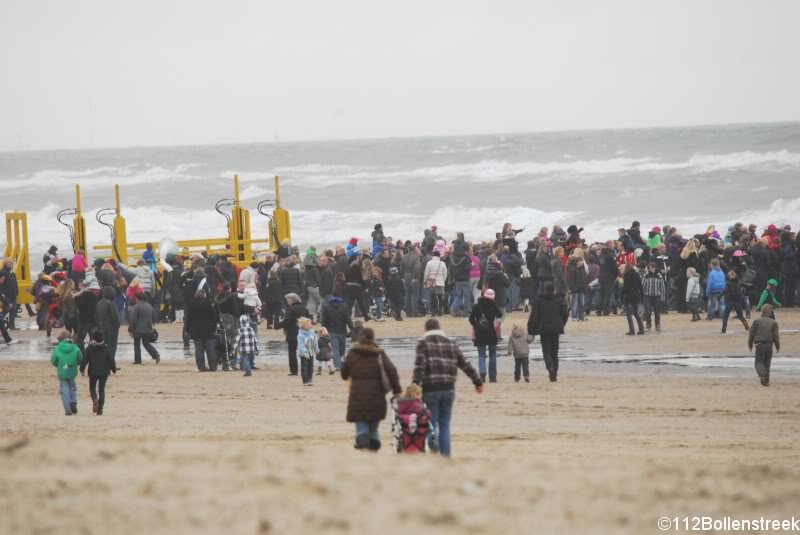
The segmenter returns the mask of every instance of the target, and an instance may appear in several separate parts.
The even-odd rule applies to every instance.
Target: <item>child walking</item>
[[[58,342],[51,355],[51,363],[57,370],[57,374],[60,385],[60,393],[65,413],[68,417],[77,413],[77,390],[75,380],[82,357],[81,351],[76,344],[72,341],[70,333],[66,331],[61,331],[57,338]]]
[[[297,353],[301,360],[301,376],[304,386],[313,386],[313,370],[314,360],[319,351],[319,340],[316,333],[312,328],[312,322],[310,318],[303,317],[298,320],[299,330],[297,340]]]
[[[243,377],[250,377],[252,374],[253,363],[255,356],[259,354],[259,346],[252,320],[249,314],[245,313],[240,316],[239,321],[239,327],[234,345],[240,357],[240,363],[245,372]]]
[[[100,331],[96,331],[91,335],[91,339],[80,364],[80,373],[83,376],[87,367],[89,372],[89,388],[90,394],[93,404],[93,412],[98,416],[103,414],[104,403],[105,399],[105,388],[108,377],[111,373],[116,374],[117,370],[114,355],[109,349],[104,340],[104,334]]]
[[[333,364],[333,349],[330,335],[325,327],[320,327],[317,332],[318,338],[319,351],[316,358],[319,364],[318,365],[317,375],[321,375],[323,362],[327,367],[330,375],[335,374],[335,368]]]
[[[519,383],[521,374],[524,378],[524,382],[530,382],[529,365],[529,361],[530,349],[529,344],[533,341],[533,337],[527,334],[526,328],[518,324],[514,324],[508,344],[508,355],[513,355],[515,362],[514,380]]]

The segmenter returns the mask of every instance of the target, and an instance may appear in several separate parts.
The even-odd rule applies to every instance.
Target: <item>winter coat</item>
[[[107,286],[102,289],[102,297],[96,307],[96,318],[95,322],[98,330],[104,333],[118,332],[120,325],[120,319],[118,310],[115,303],[116,293],[112,287]]]
[[[283,328],[287,342],[291,340],[296,340],[299,330],[298,319],[302,317],[310,318],[311,316],[307,308],[301,303],[293,303],[287,307],[284,321],[279,323],[275,328]]]
[[[115,359],[105,343],[98,343],[90,340],[80,365],[80,372],[83,373],[88,368],[90,377],[106,377],[113,371],[117,370]]]
[[[150,335],[153,331],[153,325],[156,315],[155,311],[149,303],[143,300],[139,300],[128,312],[128,330],[135,335]]]
[[[527,359],[530,354],[530,348],[529,344],[533,341],[533,337],[527,333],[525,329],[521,326],[517,326],[512,331],[508,345],[508,355],[512,355],[516,358],[521,359]]]
[[[688,302],[693,299],[699,299],[701,292],[700,278],[698,274],[693,277],[690,277],[687,281],[686,297],[686,301]]]
[[[472,267],[470,259],[463,255],[459,257],[453,257],[450,263],[449,270],[450,276],[454,282],[468,282],[470,278],[470,272]]]
[[[348,331],[352,332],[353,326],[349,311],[346,305],[342,299],[334,296],[330,301],[323,306],[320,318],[320,323],[332,334],[345,335]]]
[[[332,267],[329,266],[324,269],[320,269],[319,276],[319,290],[321,296],[325,296],[332,295],[334,290],[334,273]]]
[[[564,266],[561,259],[553,258],[551,262],[551,268],[553,275],[553,281],[555,290],[555,294],[565,296],[568,290]]]
[[[709,272],[706,284],[706,295],[715,294],[721,294],[725,289],[725,285],[726,279],[725,275],[719,267],[715,267]]]
[[[518,255],[504,252],[499,255],[498,260],[503,266],[503,268],[507,275],[512,278],[518,278],[521,274],[521,269],[522,261]]]
[[[353,257],[359,256],[360,253],[359,248],[357,243],[353,244],[354,243],[347,243],[349,244],[345,247],[346,255],[351,261]]]
[[[394,302],[403,303],[405,298],[405,286],[403,281],[399,274],[397,275],[390,275],[386,283],[386,294],[389,300]]]
[[[358,343],[353,345],[343,361],[341,375],[344,380],[351,380],[346,419],[350,422],[375,422],[385,419],[387,410],[386,395],[383,388],[378,358],[383,358],[383,367],[391,384],[393,393],[397,395],[402,392],[396,368],[382,348],[374,344]]]
[[[428,252],[432,250],[435,244],[438,237],[437,233],[431,229],[426,229],[424,232],[424,237],[421,243],[421,248],[423,252]]]
[[[75,296],[75,302],[78,308],[79,320],[82,325],[93,325],[95,321],[96,317],[97,298],[93,292],[86,289],[81,291],[81,293]]]
[[[469,279],[480,279],[481,275],[481,262],[479,257],[475,255],[467,255],[470,262],[470,266]]]
[[[284,268],[281,270],[279,278],[281,283],[284,296],[295,292],[299,297],[303,291],[303,286],[302,277],[299,269],[293,267],[291,268]]]
[[[426,284],[429,279],[434,281],[434,285],[438,287],[445,287],[448,268],[445,263],[442,262],[440,258],[434,256],[426,263],[423,279]]]
[[[662,242],[662,235],[659,233],[655,233],[651,231],[648,235],[648,238],[646,244],[651,249],[656,249]]]
[[[265,293],[266,301],[269,305],[273,306],[282,304],[284,299],[284,294],[282,285],[280,279],[272,279],[268,281]]]
[[[642,303],[643,299],[643,289],[641,277],[639,275],[634,269],[625,273],[623,277],[623,287],[622,292],[623,302],[626,304],[632,304],[636,305]]]
[[[297,355],[302,358],[314,358],[319,352],[319,340],[317,335],[313,328],[308,330],[300,328],[298,329],[297,342],[298,343],[297,350]]]
[[[438,238],[435,243],[433,250],[434,252],[438,252],[443,256],[448,250],[447,244],[446,243],[444,239],[440,238]]]
[[[0,278],[4,277],[5,279],[3,284],[0,288],[0,294],[4,295],[8,300],[16,301],[19,293],[18,281],[15,273],[11,270],[7,268],[3,268],[0,272]]]
[[[257,307],[261,307],[262,303],[258,295],[258,292],[256,288],[246,288],[243,293],[238,293],[237,296],[239,299],[243,301],[243,305],[255,308]]]
[[[469,323],[473,326],[474,332],[474,345],[478,347],[483,346],[496,346],[498,342],[498,335],[495,326],[495,321],[501,318],[503,314],[498,305],[493,301],[481,296],[473,307],[469,317]]]
[[[545,294],[540,296],[532,305],[528,323],[528,333],[532,336],[544,334],[553,334],[555,333],[564,334],[564,327],[569,317],[569,310],[562,296]]]
[[[797,262],[798,258],[797,251],[797,246],[792,241],[784,241],[781,246],[781,251],[783,255],[782,262],[782,269],[781,271],[784,277],[789,276],[796,276],[800,270]]]
[[[143,291],[152,295],[155,288],[155,277],[149,266],[145,265],[132,268],[117,261],[116,266],[126,277],[130,279],[138,277],[141,287]]]
[[[218,318],[217,313],[213,305],[207,299],[194,301],[189,307],[185,318],[186,326],[186,330],[190,338],[194,340],[211,338],[215,335]]]
[[[68,339],[64,339],[59,342],[54,349],[51,355],[51,363],[57,370],[57,375],[59,379],[74,379],[78,373],[78,368],[82,358],[81,351],[73,341]]]
[[[585,291],[587,287],[587,268],[585,263],[579,267],[577,260],[573,258],[571,258],[568,264],[568,285],[570,292],[576,293],[580,293]]]
[[[540,282],[544,282],[553,280],[553,257],[550,253],[546,253],[540,249],[536,256],[536,279]]]
[[[732,278],[727,281],[725,288],[725,296],[726,306],[730,306],[732,304],[741,304],[743,297],[743,291],[741,283],[738,278]]]
[[[402,257],[400,265],[400,272],[405,282],[410,284],[414,280],[420,281],[421,274],[420,257],[414,252],[410,252]]]
[[[510,281],[500,266],[496,264],[491,263],[486,265],[485,280],[485,286],[491,289],[495,292],[495,303],[499,308],[504,308],[506,304],[506,290],[510,285]]]

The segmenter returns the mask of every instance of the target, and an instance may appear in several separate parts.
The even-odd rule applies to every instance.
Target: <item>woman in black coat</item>
[[[284,330],[288,346],[289,376],[294,376],[298,375],[298,368],[297,353],[298,341],[297,339],[299,331],[298,319],[302,317],[310,318],[310,314],[308,310],[302,303],[298,294],[291,293],[285,296],[288,303],[284,320],[275,325],[276,329],[281,328]]]
[[[487,347],[489,355],[489,382],[496,382],[497,371],[496,367],[497,345],[499,340],[497,331],[495,327],[495,322],[503,317],[502,310],[495,301],[496,297],[494,290],[488,288],[473,307],[469,317],[469,322],[473,326],[474,336],[474,344],[477,348],[479,356],[479,370],[482,380],[485,380],[487,372],[486,367]]]
[[[624,271],[622,296],[629,328],[627,335],[632,335],[636,334],[640,335],[644,335],[644,326],[638,308],[643,301],[643,290],[641,278],[633,264],[627,264]],[[634,331],[633,317],[636,319],[638,326],[638,332]]]
[[[90,395],[93,402],[93,412],[102,416],[105,397],[105,387],[108,377],[111,373],[116,374],[117,368],[114,356],[108,349],[104,341],[103,333],[100,331],[96,331],[92,334],[91,339],[80,364],[80,372],[83,376],[88,365],[89,370],[90,388]],[[99,393],[96,391],[99,383]]]
[[[341,375],[343,379],[351,381],[347,411],[347,421],[356,424],[355,448],[377,451],[381,445],[378,432],[379,422],[386,417],[387,407],[386,398],[382,378],[381,365],[391,385],[392,392],[398,396],[402,391],[397,370],[383,349],[375,343],[373,329],[365,328],[360,342],[352,346],[342,364]]]

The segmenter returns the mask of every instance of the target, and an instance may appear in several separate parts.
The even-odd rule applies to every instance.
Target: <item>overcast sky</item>
[[[794,0],[470,1],[232,1],[1,0],[0,13],[0,149],[226,143],[236,142],[434,135],[592,128],[800,120],[800,1]]]

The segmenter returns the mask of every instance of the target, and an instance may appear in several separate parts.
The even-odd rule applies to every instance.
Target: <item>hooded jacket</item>
[[[530,353],[530,348],[529,344],[533,341],[533,337],[527,333],[524,327],[518,325],[513,328],[508,345],[508,355],[512,355],[516,358],[521,359],[525,359],[529,357]]]
[[[91,340],[88,345],[80,365],[80,372],[83,373],[88,365],[89,377],[106,377],[113,371],[117,370],[115,359],[105,343],[99,343]]]
[[[75,343],[68,339],[64,339],[59,342],[54,349],[51,355],[51,363],[57,370],[57,375],[59,379],[73,379],[77,376],[82,357],[81,351]]]
[[[474,345],[478,347],[483,346],[496,346],[498,342],[498,334],[495,328],[495,321],[501,318],[503,314],[498,305],[493,301],[485,297],[480,297],[477,302],[473,307],[469,316],[469,322],[474,329]]]
[[[301,296],[303,292],[303,287],[302,276],[299,269],[295,267],[290,268],[283,268],[280,272],[279,279],[280,279],[284,296],[290,293],[294,293]]]
[[[528,333],[532,336],[544,334],[564,334],[564,327],[569,317],[569,310],[564,299],[559,295],[546,294],[540,296],[532,305],[528,323]]]
[[[102,289],[102,296],[96,307],[96,322],[97,328],[105,334],[108,339],[107,333],[117,333],[120,327],[120,317],[115,303],[116,293],[112,287],[107,286]]]
[[[313,328],[306,330],[299,327],[297,338],[298,345],[297,348],[297,355],[303,358],[313,358],[319,353],[319,341],[317,335]]]
[[[415,251],[411,251],[403,256],[400,262],[400,271],[405,282],[410,284],[415,280],[419,281],[421,276],[421,266],[420,256]]]
[[[352,333],[353,325],[352,320],[346,305],[342,299],[338,297],[332,297],[330,301],[323,306],[320,319],[320,323],[332,334],[345,335],[348,331]]]

